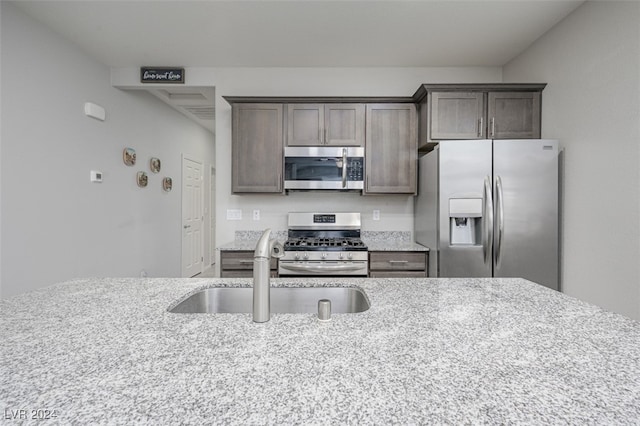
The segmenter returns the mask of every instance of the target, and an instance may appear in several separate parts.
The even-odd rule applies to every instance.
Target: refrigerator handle
[[[494,218],[492,194],[492,188],[490,176],[486,176],[484,180],[484,191],[483,198],[484,204],[482,233],[483,237],[483,247],[484,263],[487,264],[491,262],[491,257],[493,245],[493,224]]]
[[[496,176],[496,205],[497,210],[496,214],[497,224],[496,253],[495,258],[496,266],[500,266],[502,257],[501,254],[502,243],[504,232],[504,210],[503,189],[502,180],[500,176]]]

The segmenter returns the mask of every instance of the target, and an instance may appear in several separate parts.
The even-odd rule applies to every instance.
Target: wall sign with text
[[[169,83],[184,84],[184,79],[185,75],[184,68],[160,67],[140,67],[140,73],[141,83]]]

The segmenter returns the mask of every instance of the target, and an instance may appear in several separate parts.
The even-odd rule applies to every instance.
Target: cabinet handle
[[[407,260],[389,260],[388,262],[391,264],[407,264],[410,262]]]
[[[319,127],[318,134],[318,140],[320,144],[324,144],[322,136],[323,132],[324,131],[320,128]]]
[[[495,117],[492,117],[491,120],[491,137],[492,139],[495,135]]]
[[[478,130],[477,135],[479,138],[482,137],[483,117],[482,119],[482,117],[478,119]]]
[[[239,263],[242,264],[253,264],[253,260],[240,260]]]

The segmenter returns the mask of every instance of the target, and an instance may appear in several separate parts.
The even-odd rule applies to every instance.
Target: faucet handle
[[[271,257],[280,258],[284,256],[284,245],[276,240],[271,240],[270,244],[271,248]]]

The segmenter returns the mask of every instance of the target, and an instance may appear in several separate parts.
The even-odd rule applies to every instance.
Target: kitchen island
[[[254,324],[250,314],[176,314],[166,311],[186,295],[210,286],[250,286],[250,279],[82,279],[56,285],[0,301],[0,404],[5,422],[20,421],[23,410],[28,422],[43,423],[31,417],[48,413],[53,423],[168,424],[443,424],[479,423],[500,424],[637,424],[640,414],[640,323],[521,279],[304,279],[304,286],[356,286],[365,291],[371,304],[369,311],[355,314],[334,314],[330,322],[321,322],[312,314],[273,314],[269,323]],[[298,286],[296,279],[273,279],[272,286]]]

